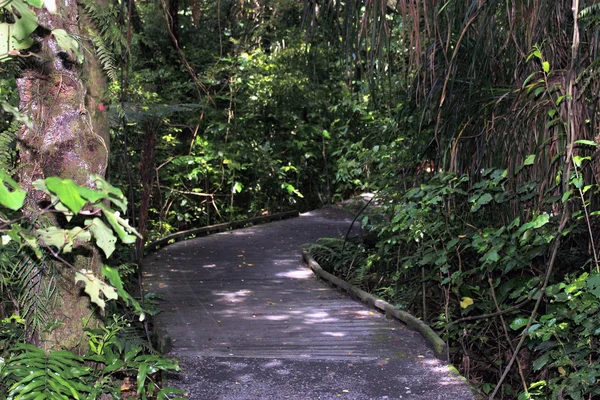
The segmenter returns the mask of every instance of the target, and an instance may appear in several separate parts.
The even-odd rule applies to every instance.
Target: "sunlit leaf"
[[[111,229],[107,227],[105,223],[101,219],[97,218],[93,218],[92,220],[86,219],[85,224],[89,229],[93,236],[97,245],[103,250],[107,258],[111,256],[115,249],[115,244],[117,240],[113,233]]]
[[[48,190],[59,198],[61,202],[67,206],[73,213],[77,214],[87,202],[79,195],[79,186],[70,179],[62,179],[55,177],[50,177],[45,179],[45,183]]]
[[[516,330],[520,329],[524,327],[528,324],[528,318],[518,317],[510,324],[510,328],[514,330]]]
[[[84,283],[84,290],[90,297],[91,301],[102,309],[105,307],[105,302],[101,297],[102,293],[107,300],[116,300],[118,297],[114,287],[110,286],[94,275],[92,271],[83,269],[76,273],[75,278],[75,283],[82,282]]]
[[[474,302],[472,298],[468,297],[463,297],[460,303],[461,308],[465,309],[466,308],[474,304]]]
[[[6,173],[0,170],[0,204],[5,207],[16,211],[22,207],[26,196],[26,192]]]

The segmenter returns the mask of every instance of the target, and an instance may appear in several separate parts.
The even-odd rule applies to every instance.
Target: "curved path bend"
[[[164,296],[163,312],[156,317],[156,322],[172,339],[173,350],[169,355],[180,359],[183,372],[170,378],[169,384],[184,389],[192,400],[370,399],[461,400],[474,398],[464,381],[452,373],[446,364],[436,359],[420,335],[315,279],[310,270],[303,264],[300,246],[322,237],[343,236],[352,220],[347,214],[334,208],[305,213],[298,218],[226,232],[173,244],[149,256],[144,263],[145,289]]]

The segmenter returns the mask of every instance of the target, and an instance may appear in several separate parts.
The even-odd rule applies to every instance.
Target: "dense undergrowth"
[[[35,342],[34,332],[54,330],[61,323],[50,318],[56,270],[74,235],[60,239],[9,208],[2,216],[3,239],[18,224],[27,241],[3,240],[0,252],[0,393],[14,393],[33,383],[59,387],[63,396],[81,389],[81,398],[93,398],[103,392],[119,396],[117,385],[129,381],[140,396],[156,396],[157,371],[174,369],[175,365],[153,354],[149,343],[141,341],[148,327],[138,321],[143,297],[136,282],[143,243],[179,230],[291,209],[308,210],[370,190],[377,196],[360,217],[365,235],[361,242],[325,239],[311,249],[326,269],[425,319],[448,341],[452,361],[483,394],[496,399],[537,398],[593,399],[599,396],[600,275],[598,269],[598,73],[599,7],[595,1],[378,1],[363,2],[272,0],[255,1],[116,1],[108,3],[85,0],[82,5],[87,27],[78,40],[90,42],[109,81],[96,112],[107,116],[111,132],[108,182],[122,189],[117,217],[129,218],[131,231],[97,222],[60,220],[60,229],[94,229],[96,252],[111,248],[111,264],[137,300],[114,310],[109,302],[101,325],[86,331],[89,352],[84,354],[44,353],[18,343]],[[15,178],[20,175],[18,133],[28,119],[15,108],[20,104],[16,78],[36,60],[27,56],[1,64],[0,87],[5,116],[0,123],[0,168]],[[125,244],[108,245],[118,237],[131,245],[134,230],[141,234],[133,254]],[[23,359],[39,367],[32,381],[25,381]],[[64,374],[65,382],[55,380],[46,367],[54,364]],[[17,189],[4,177],[2,199]],[[66,207],[49,211],[62,215]],[[5,13],[1,24],[12,23]]]

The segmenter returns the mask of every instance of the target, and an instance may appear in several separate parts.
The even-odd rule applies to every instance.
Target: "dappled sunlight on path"
[[[338,210],[326,209],[304,214],[295,219],[226,232],[174,244],[149,257],[145,264],[145,289],[163,295],[165,312],[157,316],[156,323],[172,337],[174,356],[181,357],[186,373],[174,378],[176,383],[188,391],[191,399],[335,399],[343,392],[344,398],[359,399],[399,398],[430,399],[472,399],[471,395],[462,381],[450,373],[446,365],[435,358],[421,336],[317,280],[302,262],[300,246],[326,236],[344,236],[352,219]]]

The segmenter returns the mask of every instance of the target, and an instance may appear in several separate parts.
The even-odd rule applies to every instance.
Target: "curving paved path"
[[[165,311],[156,317],[156,323],[172,337],[173,350],[169,355],[180,359],[184,373],[170,378],[170,385],[183,388],[193,400],[368,399],[406,399],[425,400],[448,399],[474,399],[463,380],[453,374],[444,363],[436,359],[421,336],[315,279],[302,262],[300,245],[328,236],[343,236],[352,219],[340,210],[324,209],[304,214],[297,218],[223,233],[173,244],[147,258],[144,264],[145,288],[163,296],[166,300],[162,307]]]

